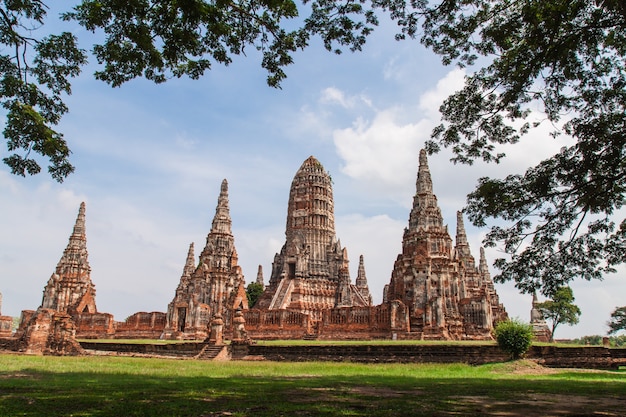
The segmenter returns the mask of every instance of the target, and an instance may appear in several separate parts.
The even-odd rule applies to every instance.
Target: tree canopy
[[[454,162],[471,163],[478,159],[497,163],[505,157],[503,146],[517,143],[539,125],[529,117],[538,111],[553,130],[552,136],[566,135],[573,143],[522,174],[514,173],[502,179],[482,178],[468,198],[467,215],[476,226],[492,225],[485,244],[502,246],[506,256],[495,261],[500,271],[495,281],[513,280],[523,292],[538,290],[549,296],[575,278],[600,279],[626,258],[626,222],[617,216],[623,207],[626,176],[624,150],[626,123],[626,3],[621,0],[335,0],[165,0],[83,0],[62,16],[104,36],[92,51],[100,65],[94,76],[116,87],[138,76],[160,83],[172,77],[199,78],[216,63],[227,65],[248,49],[259,50],[269,86],[279,87],[296,50],[306,48],[313,37],[319,37],[328,51],[360,50],[382,15],[388,16],[398,24],[396,39],[418,38],[447,64],[474,66],[462,89],[448,98],[441,107],[442,122],[434,131],[426,148],[432,153],[449,146],[454,153]],[[86,56],[76,45],[76,39],[69,33],[36,39],[33,35],[47,20],[45,3],[38,0],[1,0],[0,5],[1,80],[0,100],[8,115],[4,133],[10,154],[4,161],[16,175],[39,173],[36,155],[50,159],[49,173],[61,182],[73,169],[68,159],[70,152],[61,134],[52,128],[67,110],[60,96],[71,92],[69,79],[78,74]]]
[[[259,298],[262,294],[264,290],[264,285],[254,282],[250,282],[246,288],[246,292],[248,303],[249,308],[253,308]]]
[[[572,289],[569,287],[565,286],[557,289],[554,293],[551,300],[536,304],[537,309],[541,312],[544,318],[552,323],[551,336],[551,340],[553,340],[555,331],[559,324],[564,324],[573,325],[579,323],[579,317],[581,314],[580,308],[573,303],[575,300]]]
[[[626,306],[621,306],[623,307],[618,307],[611,313],[611,317],[608,323],[609,329],[608,334],[614,334],[622,330],[626,330]]]

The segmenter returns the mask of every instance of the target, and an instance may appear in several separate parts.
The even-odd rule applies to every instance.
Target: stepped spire
[[[228,187],[228,183],[226,179],[224,179],[221,184],[221,188],[215,215],[212,224],[211,232],[221,233],[225,234],[232,235],[231,226],[232,226],[232,222],[229,211]]]
[[[310,156],[302,164],[296,173],[291,184],[288,203],[285,235],[287,239],[280,252],[274,258],[269,284],[256,305],[257,308],[274,310],[287,309],[294,310],[310,315],[315,320],[320,320],[322,310],[339,306],[361,306],[366,304],[350,280],[347,251],[341,245],[335,234],[334,207],[332,184],[331,178],[322,165],[315,157]]]
[[[485,251],[483,247],[480,247],[480,253],[479,270],[483,279],[487,278],[487,279],[491,280],[489,269],[485,254]]]
[[[192,242],[189,247],[187,256],[182,276],[185,277],[190,278],[193,273],[195,269],[195,260],[194,247],[194,243]]]
[[[310,155],[303,163],[295,175],[291,185],[288,206],[286,236],[288,241],[292,240],[294,235],[301,231],[307,235],[306,240],[319,240],[322,245],[328,245],[329,241],[335,238],[335,229],[333,199],[331,179],[321,163],[314,157]],[[320,236],[318,239],[313,236]]]
[[[356,284],[356,287],[361,294],[364,300],[370,305],[372,304],[372,297],[369,288],[367,280],[366,275],[364,264],[364,256],[360,254],[357,276],[355,284]]]
[[[78,215],[76,220],[70,240],[74,239],[76,241],[81,241],[86,243],[85,215],[85,203],[81,202]]]
[[[86,241],[85,214],[85,202],[80,204],[79,212],[66,248],[45,288],[42,303],[42,307],[72,314],[84,312],[96,312],[95,299],[95,287],[92,282],[90,276],[91,269],[89,263]]]
[[[410,214],[409,221],[409,229],[417,229],[421,228],[426,230],[443,228],[443,218],[437,202],[437,198],[433,192],[432,181],[427,158],[426,151],[422,149],[419,156],[419,165],[416,186],[416,193],[413,199],[413,207]]]
[[[419,163],[418,174],[416,184],[416,194],[424,194],[433,193],[433,189],[431,176],[428,164],[427,154],[425,150],[421,148],[419,156]]]
[[[464,225],[463,216],[461,211],[457,211],[457,219],[456,242],[456,254],[458,258],[463,261],[466,267],[473,268],[475,267],[474,263],[474,259],[471,252],[468,242],[466,233]]]
[[[264,281],[262,265],[258,265],[258,268],[256,282],[257,284],[264,285]]]
[[[463,216],[461,211],[457,211],[457,220],[456,243],[456,247],[466,247],[469,249],[464,223]]]
[[[364,262],[364,258],[363,255],[360,255],[357,275],[356,282],[357,287],[363,287],[367,286],[367,280],[365,272]]]

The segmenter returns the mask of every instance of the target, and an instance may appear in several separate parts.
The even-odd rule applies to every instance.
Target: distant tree
[[[256,303],[258,299],[264,291],[264,285],[254,282],[250,282],[246,288],[246,292],[248,303],[249,308],[253,308]]]
[[[622,330],[626,330],[626,306],[621,307],[617,307],[611,314],[611,319],[607,323],[609,330],[608,334],[614,334]]]
[[[578,306],[572,303],[575,301],[572,289],[569,287],[561,287],[553,294],[552,299],[541,303],[537,303],[537,307],[545,319],[551,321],[552,325],[551,334],[551,341],[553,341],[555,331],[559,324],[573,325],[578,323],[581,312]]]
[[[603,337],[600,335],[589,335],[574,339],[570,343],[581,345],[602,345],[603,341]]]
[[[496,325],[495,332],[496,340],[500,348],[511,355],[512,359],[517,359],[523,356],[528,350],[532,344],[533,333],[533,329],[531,325],[520,321],[519,319],[512,319],[506,321],[500,322]]]

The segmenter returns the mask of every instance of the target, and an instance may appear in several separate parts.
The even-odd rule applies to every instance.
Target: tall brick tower
[[[318,318],[321,310],[337,307],[350,306],[369,306],[372,302],[363,294],[369,294],[366,281],[360,284],[365,287],[360,289],[350,282],[347,251],[336,238],[335,231],[333,191],[331,178],[317,158],[310,156],[301,166],[295,175],[291,185],[288,204],[286,228],[286,241],[280,252],[275,255],[269,285],[257,304],[260,309],[283,309],[294,310],[309,314],[314,318]]]

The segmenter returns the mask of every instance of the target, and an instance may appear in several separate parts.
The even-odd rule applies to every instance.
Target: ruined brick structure
[[[116,322],[112,314],[96,311],[95,286],[91,279],[91,267],[89,266],[85,222],[85,203],[81,203],[76,221],[67,246],[52,275],[44,288],[42,304],[36,311],[24,310],[15,336],[20,350],[30,353],[50,353],[54,354],[79,353],[80,349],[76,342],[75,338],[158,338],[162,332],[165,324],[165,314],[156,312],[152,313],[135,313],[123,322]]]
[[[262,310],[286,310],[300,312],[310,316],[314,320],[320,320],[324,310],[340,307],[371,306],[371,299],[364,271],[357,285],[351,283],[348,265],[349,261],[347,252],[335,235],[334,206],[331,179],[320,162],[311,155],[301,166],[295,175],[291,185],[288,206],[286,228],[286,241],[280,252],[275,255],[269,284],[256,306]]]
[[[433,190],[432,181],[425,150],[420,152],[416,189],[408,226],[404,231],[402,249],[395,262],[390,282],[385,291],[385,301],[399,300],[409,307],[411,337],[430,339],[490,339],[494,323],[507,317],[494,288],[482,250],[478,269],[468,244],[461,212],[457,213],[457,229],[455,247],[443,221],[442,215]]]
[[[232,222],[229,211],[228,190],[228,181],[223,180],[216,210],[211,229],[207,237],[205,246],[200,256],[198,266],[194,267],[194,247],[191,243],[183,272],[173,300],[168,306],[165,328],[163,332],[163,338],[192,339],[202,339],[208,337],[208,325],[215,314],[221,314],[227,329],[230,325],[233,313],[239,308],[248,309],[245,287],[245,280],[239,265],[234,239],[231,228]]]
[[[3,316],[1,312],[2,310],[2,293],[0,293],[0,337],[4,338],[5,337],[10,337],[12,334],[13,318],[9,316]]]

